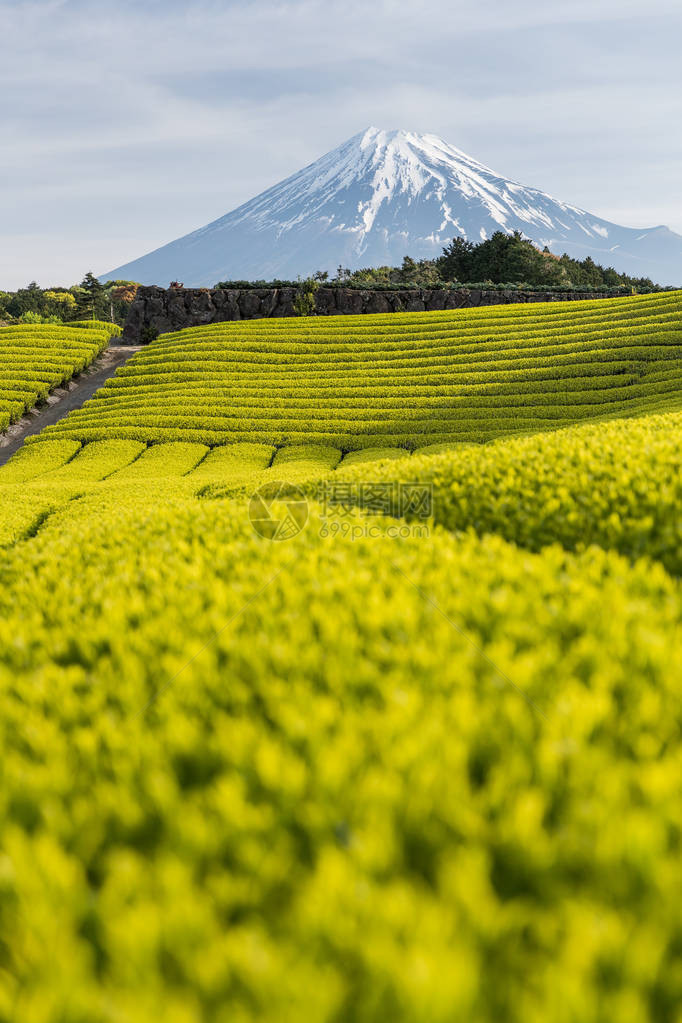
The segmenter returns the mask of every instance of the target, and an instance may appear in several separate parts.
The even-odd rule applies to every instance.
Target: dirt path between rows
[[[55,424],[70,412],[81,407],[115,372],[118,368],[126,363],[141,348],[132,346],[110,345],[89,367],[67,384],[54,390],[48,397],[47,404],[33,409],[0,436],[0,466],[4,465],[23,444],[26,438],[39,432],[46,426]]]

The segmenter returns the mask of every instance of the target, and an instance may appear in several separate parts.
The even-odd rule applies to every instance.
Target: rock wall
[[[133,344],[149,341],[159,334],[205,324],[246,319],[292,316],[296,289],[200,289],[141,287],[130,309],[123,333],[123,342]],[[501,304],[607,298],[607,294],[573,292],[567,293],[471,290],[448,290],[408,289],[400,291],[371,291],[343,288],[322,288],[316,293],[316,315],[333,315],[417,311],[430,311]]]

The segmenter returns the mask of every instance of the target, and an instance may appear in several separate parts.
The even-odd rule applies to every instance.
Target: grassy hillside
[[[347,450],[376,446],[400,446],[410,449],[437,442],[487,441],[498,437],[609,416],[666,408],[679,400],[682,377],[682,292],[632,298],[418,314],[267,320],[212,325],[163,336],[127,364],[93,400],[44,435],[87,441],[117,437],[149,442],[182,440],[214,445],[242,441],[275,445],[314,441]]]
[[[113,326],[104,324],[78,326],[24,325],[13,327],[0,327],[0,433],[45,397],[57,386],[67,382],[91,363],[107,345]]]
[[[682,396],[675,369],[680,297],[609,304],[613,322],[587,323],[598,311],[586,304],[578,328],[562,306],[552,334],[531,330],[538,307],[457,319],[468,359],[481,354],[484,398],[488,412],[435,430],[380,400],[393,388],[411,403],[408,370],[421,376],[414,395],[430,401],[459,374],[461,350],[420,375],[424,351],[442,348],[432,317],[386,317],[370,324],[367,344],[395,367],[384,379],[357,341],[320,340],[327,323],[263,323],[240,364],[237,340],[215,343],[213,327],[159,340],[131,364],[148,385],[126,369],[87,409],[97,427],[73,416],[22,449],[0,474],[0,1020],[113,1022],[378,1023],[676,1021],[682,998],[679,958],[680,820],[682,813],[682,561],[682,412],[672,412]],[[307,523],[291,540],[272,543],[253,530],[253,489],[278,480],[295,482],[308,494]],[[298,428],[205,429],[210,400],[230,409],[259,379],[265,416],[276,390]],[[339,402],[358,396],[363,376],[334,368],[357,362],[378,394],[364,409],[386,416],[387,433],[353,432]],[[426,520],[395,497],[406,482],[432,487],[432,516]],[[493,414],[503,374],[511,374],[517,403]],[[574,359],[591,398],[575,413]],[[543,387],[519,355],[519,346],[542,359]],[[327,397],[317,399],[324,430],[306,404],[313,379]],[[608,382],[622,363],[634,367],[624,393]],[[436,450],[411,454],[399,446],[429,440]],[[151,422],[162,405],[175,423],[163,429]],[[294,356],[302,353],[309,368],[296,377]],[[226,326],[242,337],[257,325]],[[471,443],[439,448],[464,434]]]

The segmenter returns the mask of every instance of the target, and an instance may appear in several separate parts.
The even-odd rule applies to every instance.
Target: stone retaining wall
[[[137,344],[151,340],[156,335],[203,324],[256,318],[285,317],[294,315],[295,288],[267,289],[164,289],[157,287],[141,287],[130,309],[122,337],[123,343]],[[410,289],[399,291],[373,291],[344,288],[321,288],[316,293],[316,315],[333,315],[414,311],[430,311],[515,303],[580,300],[612,297],[606,294],[573,292],[566,293],[480,290]]]

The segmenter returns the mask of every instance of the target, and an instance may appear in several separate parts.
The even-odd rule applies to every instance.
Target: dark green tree
[[[419,274],[419,267],[416,261],[410,257],[406,255],[403,260],[400,270],[400,275],[401,283],[412,284],[417,282]]]
[[[473,243],[460,237],[453,239],[450,245],[443,249],[443,254],[437,261],[438,269],[443,280],[448,281],[469,281],[473,279],[471,275],[473,263],[473,257],[476,247]]]
[[[43,310],[43,294],[41,288],[34,280],[25,288],[19,289],[6,304],[6,308],[10,316],[17,319],[27,312],[42,314]]]
[[[108,319],[109,305],[107,288],[96,278],[92,272],[88,272],[80,283],[79,290],[76,296],[78,314],[80,318],[88,317],[94,319]]]

